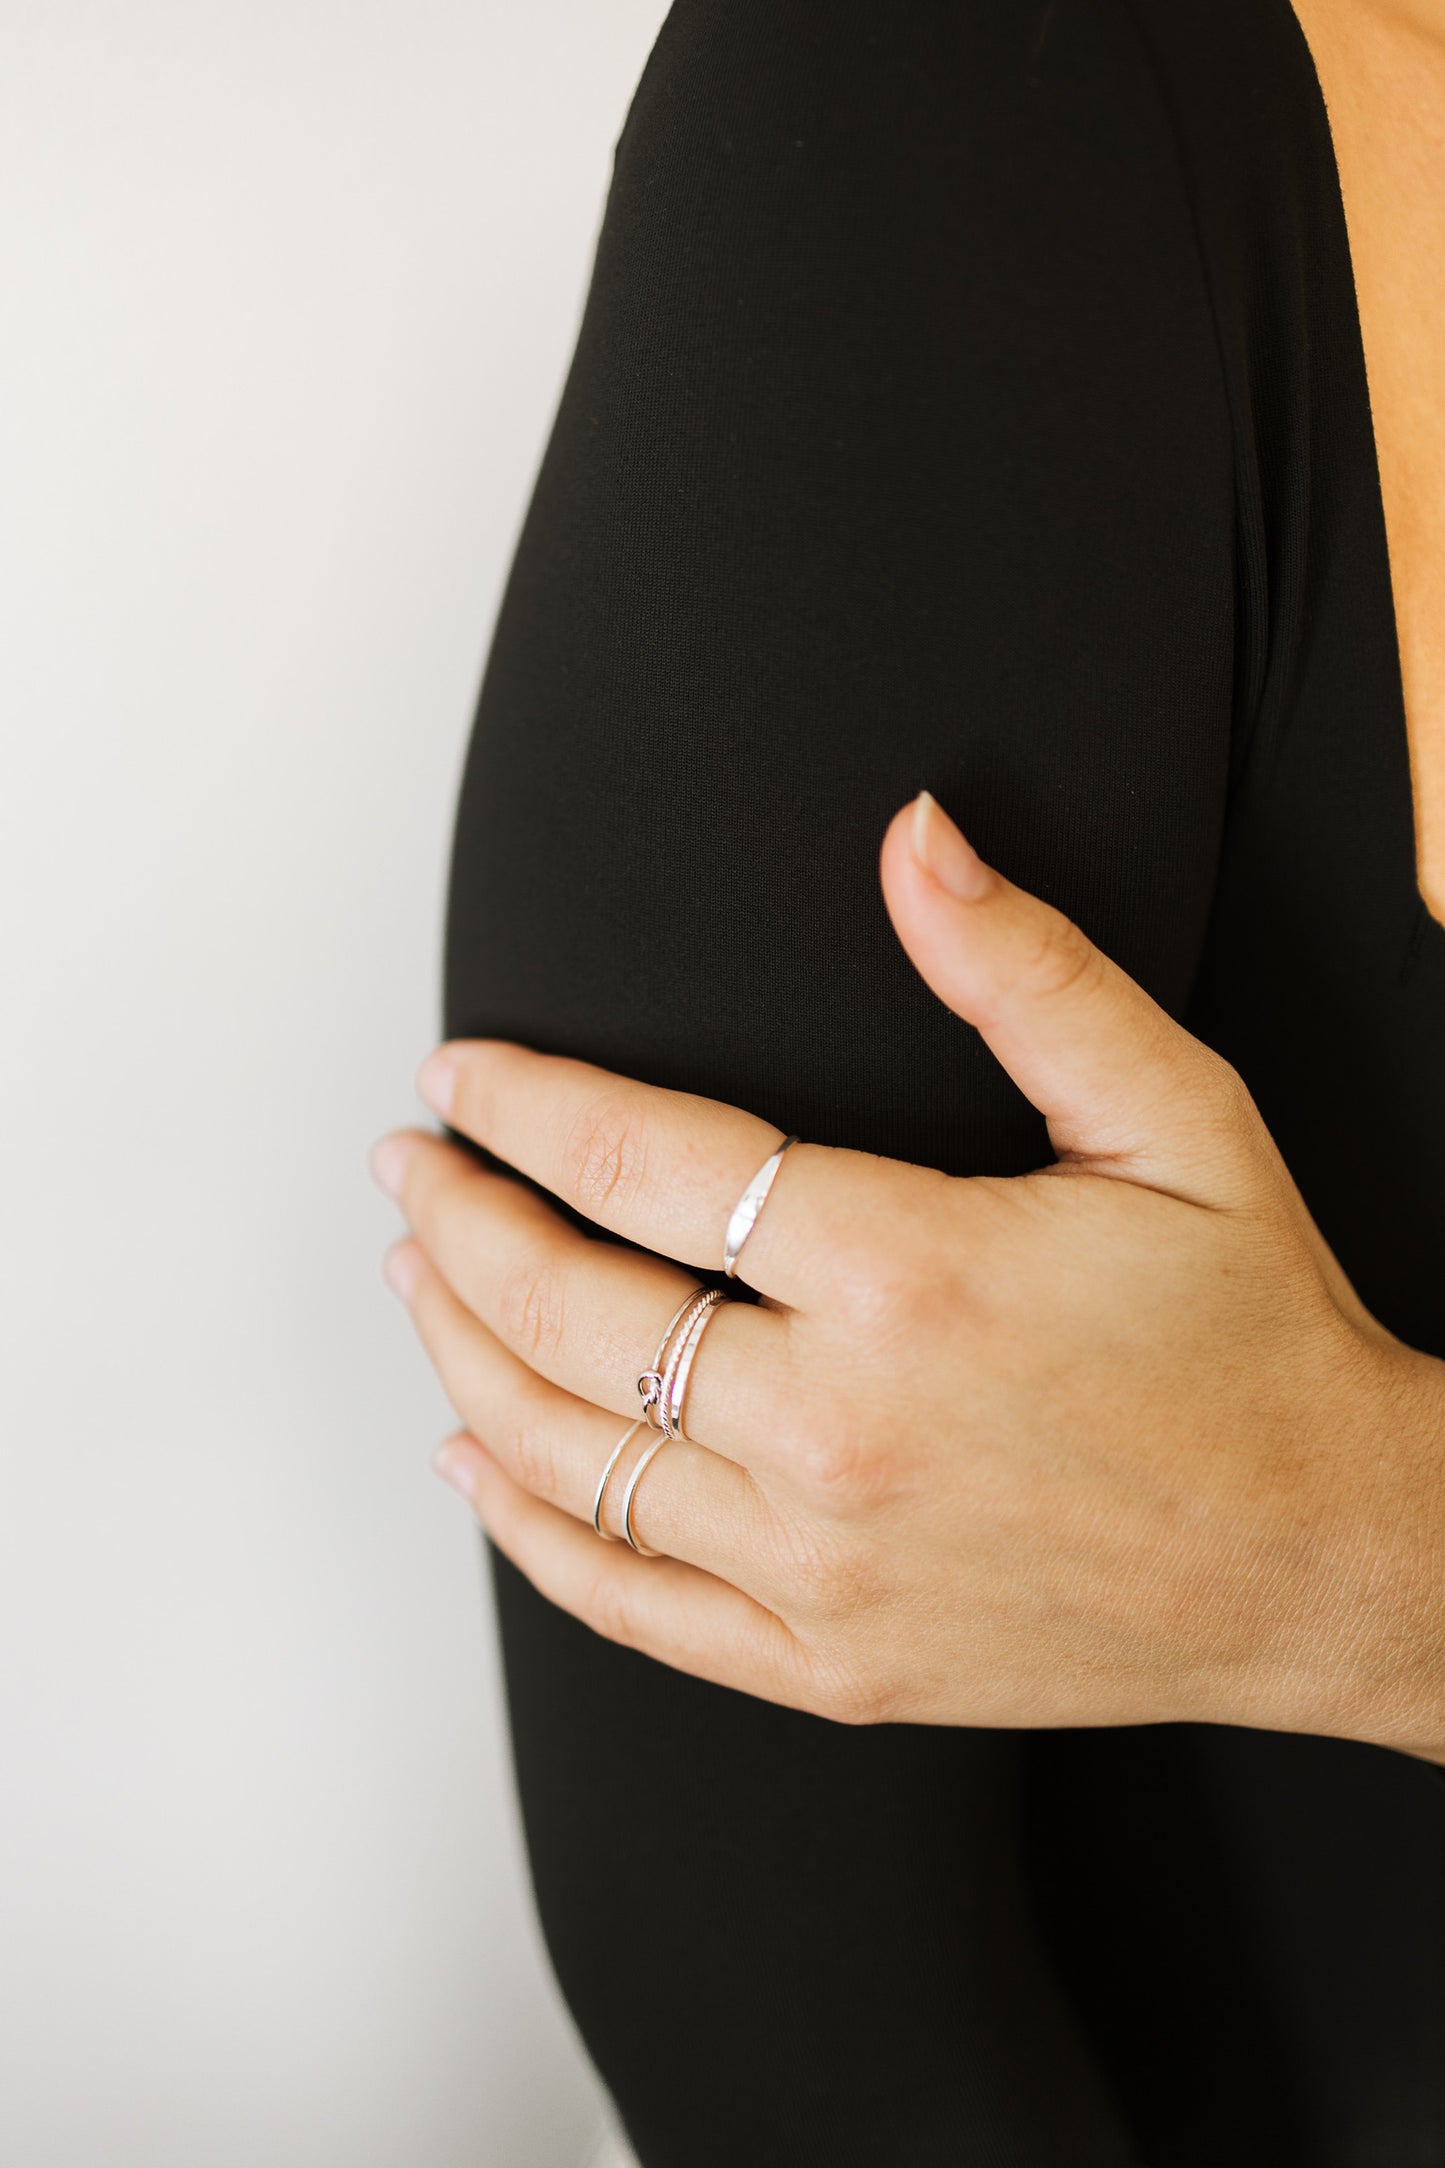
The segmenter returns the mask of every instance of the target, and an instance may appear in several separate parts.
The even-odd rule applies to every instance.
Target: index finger
[[[450,1125],[605,1228],[664,1256],[705,1271],[722,1271],[726,1226],[745,1187],[784,1139],[779,1127],[741,1109],[688,1092],[644,1084],[571,1057],[552,1056],[503,1040],[450,1041],[428,1058],[417,1078],[419,1093]],[[856,1156],[800,1141],[786,1152],[762,1210],[737,1258],[737,1279],[790,1307],[815,1303],[828,1263],[828,1224],[837,1218],[836,1180],[828,1180],[829,1162]]]

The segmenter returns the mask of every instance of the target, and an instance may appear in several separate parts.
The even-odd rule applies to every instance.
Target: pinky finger
[[[468,1498],[486,1533],[540,1593],[604,1637],[693,1675],[783,1705],[806,1709],[815,1705],[807,1690],[807,1666],[801,1644],[780,1618],[727,1582],[695,1566],[666,1556],[642,1557],[623,1544],[602,1541],[590,1526],[518,1485],[476,1439],[464,1431],[447,1439],[434,1459],[437,1472]]]

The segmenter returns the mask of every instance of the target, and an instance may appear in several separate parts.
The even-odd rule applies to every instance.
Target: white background
[[[599,2093],[547,1973],[522,1864],[478,1532],[428,1462],[451,1417],[378,1267],[399,1223],[364,1169],[372,1138],[422,1113],[410,1080],[439,1030],[441,909],[454,791],[494,609],[573,341],[616,136],[664,0],[0,0],[0,908],[3,912],[0,1650],[0,2160],[19,2168],[580,2168],[600,2125]]]

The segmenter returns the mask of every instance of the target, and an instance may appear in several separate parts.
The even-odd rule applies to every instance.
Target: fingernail
[[[413,1243],[405,1241],[394,1246],[386,1255],[383,1265],[383,1273],[387,1283],[404,1303],[409,1303],[417,1280],[419,1268],[419,1255]]]
[[[444,1442],[433,1457],[432,1467],[442,1479],[469,1500],[473,1497],[476,1475],[476,1451],[465,1441],[453,1438]]]
[[[989,884],[989,870],[930,792],[924,789],[914,801],[910,840],[913,854],[924,871],[951,896],[964,901],[975,901],[985,893]]]
[[[416,1089],[423,1102],[444,1118],[450,1114],[454,1100],[457,1074],[455,1062],[440,1049],[429,1054],[416,1076]]]
[[[370,1156],[370,1169],[374,1179],[387,1194],[394,1198],[399,1196],[411,1147],[409,1141],[394,1133],[382,1139],[373,1147]]]

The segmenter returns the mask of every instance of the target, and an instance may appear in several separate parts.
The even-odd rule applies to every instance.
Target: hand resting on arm
[[[985,866],[927,793],[890,823],[880,857],[886,907],[905,950],[932,991],[972,1026],[1047,1121],[1057,1163],[1015,1179],[969,1178],[803,1140],[788,1152],[738,1269],[761,1300],[726,1304],[711,1321],[690,1382],[685,1435],[658,1454],[636,1496],[636,1528],[652,1559],[599,1539],[589,1522],[598,1474],[637,1402],[635,1381],[662,1322],[720,1257],[730,1208],[780,1134],[750,1112],[499,1041],[450,1042],[423,1065],[422,1095],[450,1125],[623,1241],[588,1240],[529,1188],[438,1137],[406,1130],[381,1141],[373,1164],[412,1228],[387,1263],[465,1428],[438,1458],[499,1546],[544,1594],[606,1635],[698,1675],[843,1721],[1038,1727],[1200,1721],[1349,1736],[1445,1763],[1445,1363],[1405,1347],[1365,1311],[1322,1238],[1240,1078],[1055,910]]]

